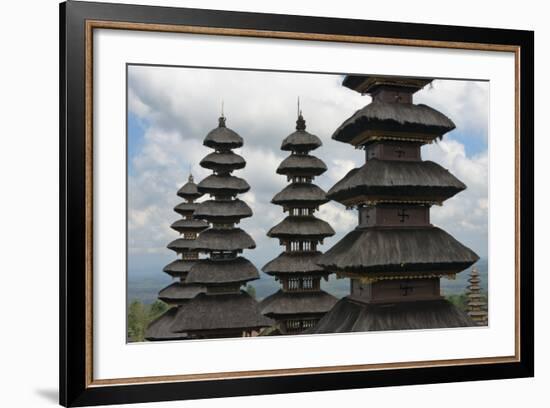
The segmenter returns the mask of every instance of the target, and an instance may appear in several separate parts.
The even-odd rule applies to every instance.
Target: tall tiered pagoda
[[[255,266],[240,254],[245,249],[255,249],[255,242],[246,232],[236,226],[241,219],[252,216],[251,208],[236,196],[251,189],[246,181],[231,174],[235,170],[245,168],[246,161],[232,150],[243,146],[243,139],[232,130],[226,127],[224,115],[219,118],[219,126],[210,132],[204,140],[204,145],[215,150],[200,161],[201,166],[214,172],[198,184],[198,192],[210,195],[211,199],[201,202],[194,214],[194,218],[207,221],[213,227],[200,234],[196,241],[196,248],[208,255],[206,259],[200,259],[192,266],[186,279],[186,283],[204,286],[206,290],[179,307],[171,327],[172,332],[186,333],[189,338],[214,338],[250,336],[258,333],[260,329],[271,326],[273,322],[261,314],[258,303],[245,291],[240,288],[248,282],[259,278],[259,274]]]
[[[486,326],[488,322],[487,304],[481,291],[481,285],[480,287],[481,280],[479,272],[477,268],[473,267],[470,273],[467,296],[468,300],[467,307],[468,305],[468,314],[475,324],[481,326]]]
[[[147,340],[178,340],[186,338],[185,334],[172,332],[170,328],[178,307],[185,301],[194,297],[198,294],[205,291],[205,286],[186,282],[186,278],[192,266],[198,259],[199,253],[196,247],[196,239],[199,233],[209,227],[208,223],[202,220],[193,219],[193,214],[198,205],[195,201],[203,195],[198,190],[192,175],[189,175],[188,182],[178,190],[177,195],[186,200],[174,207],[174,211],[181,215],[182,219],[175,221],[170,227],[180,233],[180,237],[167,246],[182,257],[165,266],[164,271],[178,281],[173,283],[159,292],[158,299],[173,307],[151,323],[148,328],[145,336]]]
[[[298,334],[315,326],[322,316],[333,307],[337,299],[320,288],[321,277],[327,279],[329,273],[316,263],[321,254],[316,248],[327,237],[334,235],[334,231],[328,223],[314,216],[314,212],[328,200],[324,191],[312,182],[315,177],[324,173],[328,169],[323,161],[308,153],[322,145],[321,139],[307,132],[304,117],[299,113],[295,131],[283,140],[281,150],[290,152],[289,156],[283,160],[277,170],[278,174],[285,175],[290,184],[273,197],[272,203],[283,207],[283,212],[288,212],[288,216],[268,232],[269,237],[276,238],[286,248],[279,256],[265,265],[262,270],[280,282],[282,287],[279,291],[263,300],[260,305],[263,314],[276,320],[279,334]]]
[[[447,233],[429,222],[431,205],[439,205],[467,187],[442,166],[430,161],[422,161],[421,146],[442,138],[444,134],[455,128],[454,123],[443,114],[428,106],[413,103],[413,95],[433,80],[427,79],[349,75],[344,79],[343,86],[372,97],[372,102],[355,113],[336,130],[332,139],[365,150],[365,165],[352,170],[329,190],[326,197],[358,210],[359,225],[319,258],[318,263],[328,271],[351,279],[350,295],[339,301],[315,328],[315,332],[338,332],[435,328],[469,326],[473,324],[466,314],[460,311],[442,297],[440,291],[440,277],[452,277],[478,261],[478,256]]]

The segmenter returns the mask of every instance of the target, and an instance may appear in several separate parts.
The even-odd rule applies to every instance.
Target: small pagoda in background
[[[319,258],[318,263],[328,271],[351,279],[351,294],[340,300],[330,312],[321,320],[313,331],[319,333],[383,330],[419,329],[469,326],[474,325],[468,316],[442,297],[440,291],[440,277],[451,277],[469,267],[479,259],[477,255],[444,231],[430,223],[430,206],[441,204],[467,187],[439,164],[421,159],[421,146],[442,138],[444,134],[454,129],[455,125],[449,118],[429,106],[413,103],[413,95],[433,80],[427,79],[349,75],[345,77],[343,85],[362,94],[370,94],[372,102],[356,112],[334,132],[332,139],[365,150],[365,165],[352,170],[329,190],[326,197],[358,210],[358,226]]]
[[[236,196],[251,189],[246,181],[231,174],[234,170],[245,168],[246,161],[232,150],[243,146],[243,140],[237,133],[226,127],[226,120],[223,115],[219,119],[219,126],[210,132],[204,140],[204,145],[215,150],[200,161],[202,167],[212,170],[212,174],[201,181],[198,185],[198,191],[202,194],[209,194],[211,199],[201,202],[194,214],[194,218],[207,221],[213,226],[199,235],[194,248],[206,254],[208,258],[198,260],[190,269],[185,282],[205,287],[205,291],[185,303],[178,308],[171,328],[172,332],[186,333],[187,337],[196,339],[251,336],[257,334],[260,329],[271,326],[273,322],[261,314],[258,303],[245,291],[240,288],[248,282],[259,278],[259,274],[255,266],[248,260],[240,255],[244,249],[255,249],[255,242],[246,232],[235,226],[241,219],[252,216],[251,208]]]
[[[262,270],[280,282],[282,287],[279,291],[263,300],[260,305],[263,314],[276,320],[279,334],[298,334],[315,326],[322,316],[333,307],[338,299],[320,289],[321,278],[328,278],[329,273],[316,263],[321,254],[317,249],[318,244],[322,244],[324,238],[334,235],[334,231],[328,223],[314,216],[314,212],[323,204],[327,202],[326,193],[311,181],[328,169],[323,161],[308,153],[322,145],[321,139],[307,132],[304,118],[300,111],[295,131],[283,140],[281,150],[290,152],[277,169],[277,173],[286,176],[290,184],[273,197],[272,203],[283,207],[283,212],[288,212],[288,216],[268,232],[269,237],[278,239],[285,249],[279,256],[265,265]]]
[[[184,302],[205,291],[205,286],[185,281],[191,268],[199,258],[199,253],[196,247],[196,239],[198,234],[209,227],[207,222],[193,218],[193,214],[198,206],[195,201],[203,195],[198,190],[192,175],[189,175],[188,182],[178,190],[177,195],[185,200],[174,208],[174,211],[180,214],[183,218],[174,222],[170,227],[179,233],[180,237],[169,244],[168,247],[182,257],[177,259],[166,266],[163,271],[178,280],[160,291],[157,298],[172,307],[150,324],[145,335],[146,339],[151,341],[170,340],[180,340],[186,338],[185,333],[175,333],[170,330],[177,308]]]
[[[481,292],[481,288],[480,284],[481,280],[479,272],[477,268],[473,267],[470,273],[470,276],[468,280],[470,284],[467,288],[468,290],[467,294],[468,302],[467,304],[469,317],[479,326],[484,326],[488,325],[488,320],[487,305],[484,296]]]

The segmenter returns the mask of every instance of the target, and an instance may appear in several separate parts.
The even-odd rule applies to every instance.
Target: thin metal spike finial
[[[305,131],[306,127],[305,121],[302,115],[302,111],[300,105],[300,98],[298,95],[297,102],[297,111],[298,117],[296,123],[296,130],[301,131]]]
[[[221,103],[221,115],[219,118],[219,127],[225,127],[226,117],[225,119],[224,110],[224,101],[222,98]]]

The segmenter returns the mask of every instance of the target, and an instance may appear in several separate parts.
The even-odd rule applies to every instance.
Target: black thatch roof
[[[298,155],[292,154],[283,160],[276,171],[278,174],[289,175],[317,176],[323,174],[327,169],[326,165],[323,161],[316,157],[311,155]]]
[[[243,141],[242,137],[232,130],[226,127],[225,122],[226,121],[225,117],[219,117],[219,126],[208,133],[204,140],[203,144],[208,147],[216,149],[224,149],[222,150],[237,148],[243,146]]]
[[[205,168],[214,170],[223,173],[227,173],[237,169],[241,169],[245,167],[246,163],[243,157],[230,151],[225,152],[214,152],[209,154],[201,160],[200,165]]]
[[[203,259],[196,263],[191,269],[186,279],[186,283],[215,284],[221,284],[237,282],[245,282],[257,279],[259,278],[259,274],[255,266],[248,260],[242,257],[238,257],[234,259],[222,260]]]
[[[357,228],[349,233],[317,260],[320,265],[333,272],[339,271],[357,273],[395,272],[395,273],[415,271],[427,272],[432,271],[461,271],[476,262],[479,258],[474,252],[459,242],[446,232],[436,227],[381,228],[372,227],[368,228]]]
[[[167,244],[167,248],[175,251],[179,253],[180,252],[192,250],[197,250],[198,248],[196,244],[196,240],[191,239],[187,239],[179,238]]]
[[[323,291],[307,292],[285,292],[279,289],[279,291],[260,302],[260,309],[263,314],[268,316],[287,315],[323,314],[329,311],[337,302],[337,298]]]
[[[174,277],[178,277],[185,276],[189,272],[191,268],[197,261],[195,260],[186,260],[178,259],[163,267],[163,271],[170,275]]]
[[[281,150],[286,151],[294,151],[305,152],[310,151],[316,149],[322,145],[322,141],[316,136],[305,131],[298,130],[285,138],[282,142],[281,146]]]
[[[318,251],[313,252],[282,252],[280,255],[269,262],[262,268],[262,271],[271,275],[288,274],[301,274],[305,273],[310,274],[328,274],[322,267],[317,264],[317,262],[322,253]]]
[[[331,311],[324,316],[315,326],[305,333],[335,333],[392,330],[425,329],[467,327],[475,325],[466,314],[462,312],[449,302],[445,300],[439,300],[404,302],[392,304],[367,304],[354,301],[347,297],[338,301]]]
[[[201,294],[185,303],[180,306],[170,329],[175,332],[186,332],[210,330],[237,329],[251,329],[271,326],[274,322],[270,319],[263,316],[260,311],[258,304],[250,295],[243,291],[238,294],[225,294],[213,295]]]
[[[181,197],[189,200],[193,200],[201,197],[203,194],[198,191],[197,186],[194,182],[193,177],[192,175],[189,175],[188,182],[185,184],[178,190],[177,195]]]
[[[198,207],[199,203],[191,203],[183,202],[174,207],[174,211],[184,216],[192,214],[196,209]]]
[[[191,231],[199,232],[209,227],[208,223],[202,220],[190,219],[180,219],[171,224],[171,228],[181,233]]]
[[[211,200],[203,201],[193,215],[196,218],[208,220],[210,222],[220,222],[238,220],[252,216],[252,210],[244,201],[237,199],[233,200]]]
[[[213,174],[208,176],[199,183],[198,186],[199,191],[203,193],[217,195],[225,195],[227,194],[234,195],[238,193],[246,193],[250,188],[249,184],[244,179],[230,175],[219,175]]]
[[[298,207],[302,206],[317,207],[329,201],[324,190],[312,183],[291,183],[285,187],[282,191],[276,194],[271,201],[273,204],[280,205],[294,206]]]
[[[363,94],[375,92],[377,90],[381,87],[388,87],[409,88],[413,92],[418,91],[434,80],[430,78],[399,77],[383,76],[347,75],[344,79],[342,85],[343,86]]]
[[[443,201],[453,196],[466,188],[464,184],[443,167],[431,161],[392,161],[373,159],[368,161],[360,168],[351,170],[346,176],[332,187],[327,194],[327,198],[344,203],[357,197],[400,200],[409,200],[413,199],[431,201]]]
[[[167,303],[176,303],[188,300],[193,298],[199,294],[205,292],[206,290],[205,286],[194,284],[190,284],[178,282],[175,282],[160,291],[158,295],[158,299]]]
[[[183,340],[187,338],[186,333],[175,333],[170,330],[170,328],[174,322],[174,318],[177,312],[178,308],[177,307],[173,307],[157,318],[150,323],[146,330],[145,335],[145,339],[149,341],[158,341],[179,340]]]
[[[240,228],[224,229],[211,228],[201,233],[195,241],[197,248],[208,251],[235,251],[245,249],[252,249],[256,246],[254,241],[251,236]]]
[[[335,233],[331,226],[325,221],[312,216],[289,216],[273,227],[268,231],[267,236],[274,238],[290,238],[294,237],[305,238],[309,237],[314,238],[320,238],[334,235]]]
[[[353,141],[357,136],[366,131],[380,131],[384,132],[393,131],[398,131],[410,133],[421,133],[432,135],[434,139],[439,137],[455,128],[455,124],[445,115],[430,107],[422,104],[417,105],[411,104],[382,102],[380,101],[374,101],[356,112],[337,129],[332,136],[332,139],[342,142],[349,143]]]

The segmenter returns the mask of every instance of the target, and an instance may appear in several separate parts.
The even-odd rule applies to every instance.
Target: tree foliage
[[[168,305],[163,302],[158,300],[150,305],[146,305],[137,300],[133,300],[128,308],[127,331],[127,338],[129,342],[140,342],[145,340],[145,332],[149,323],[158,317],[168,310]]]

